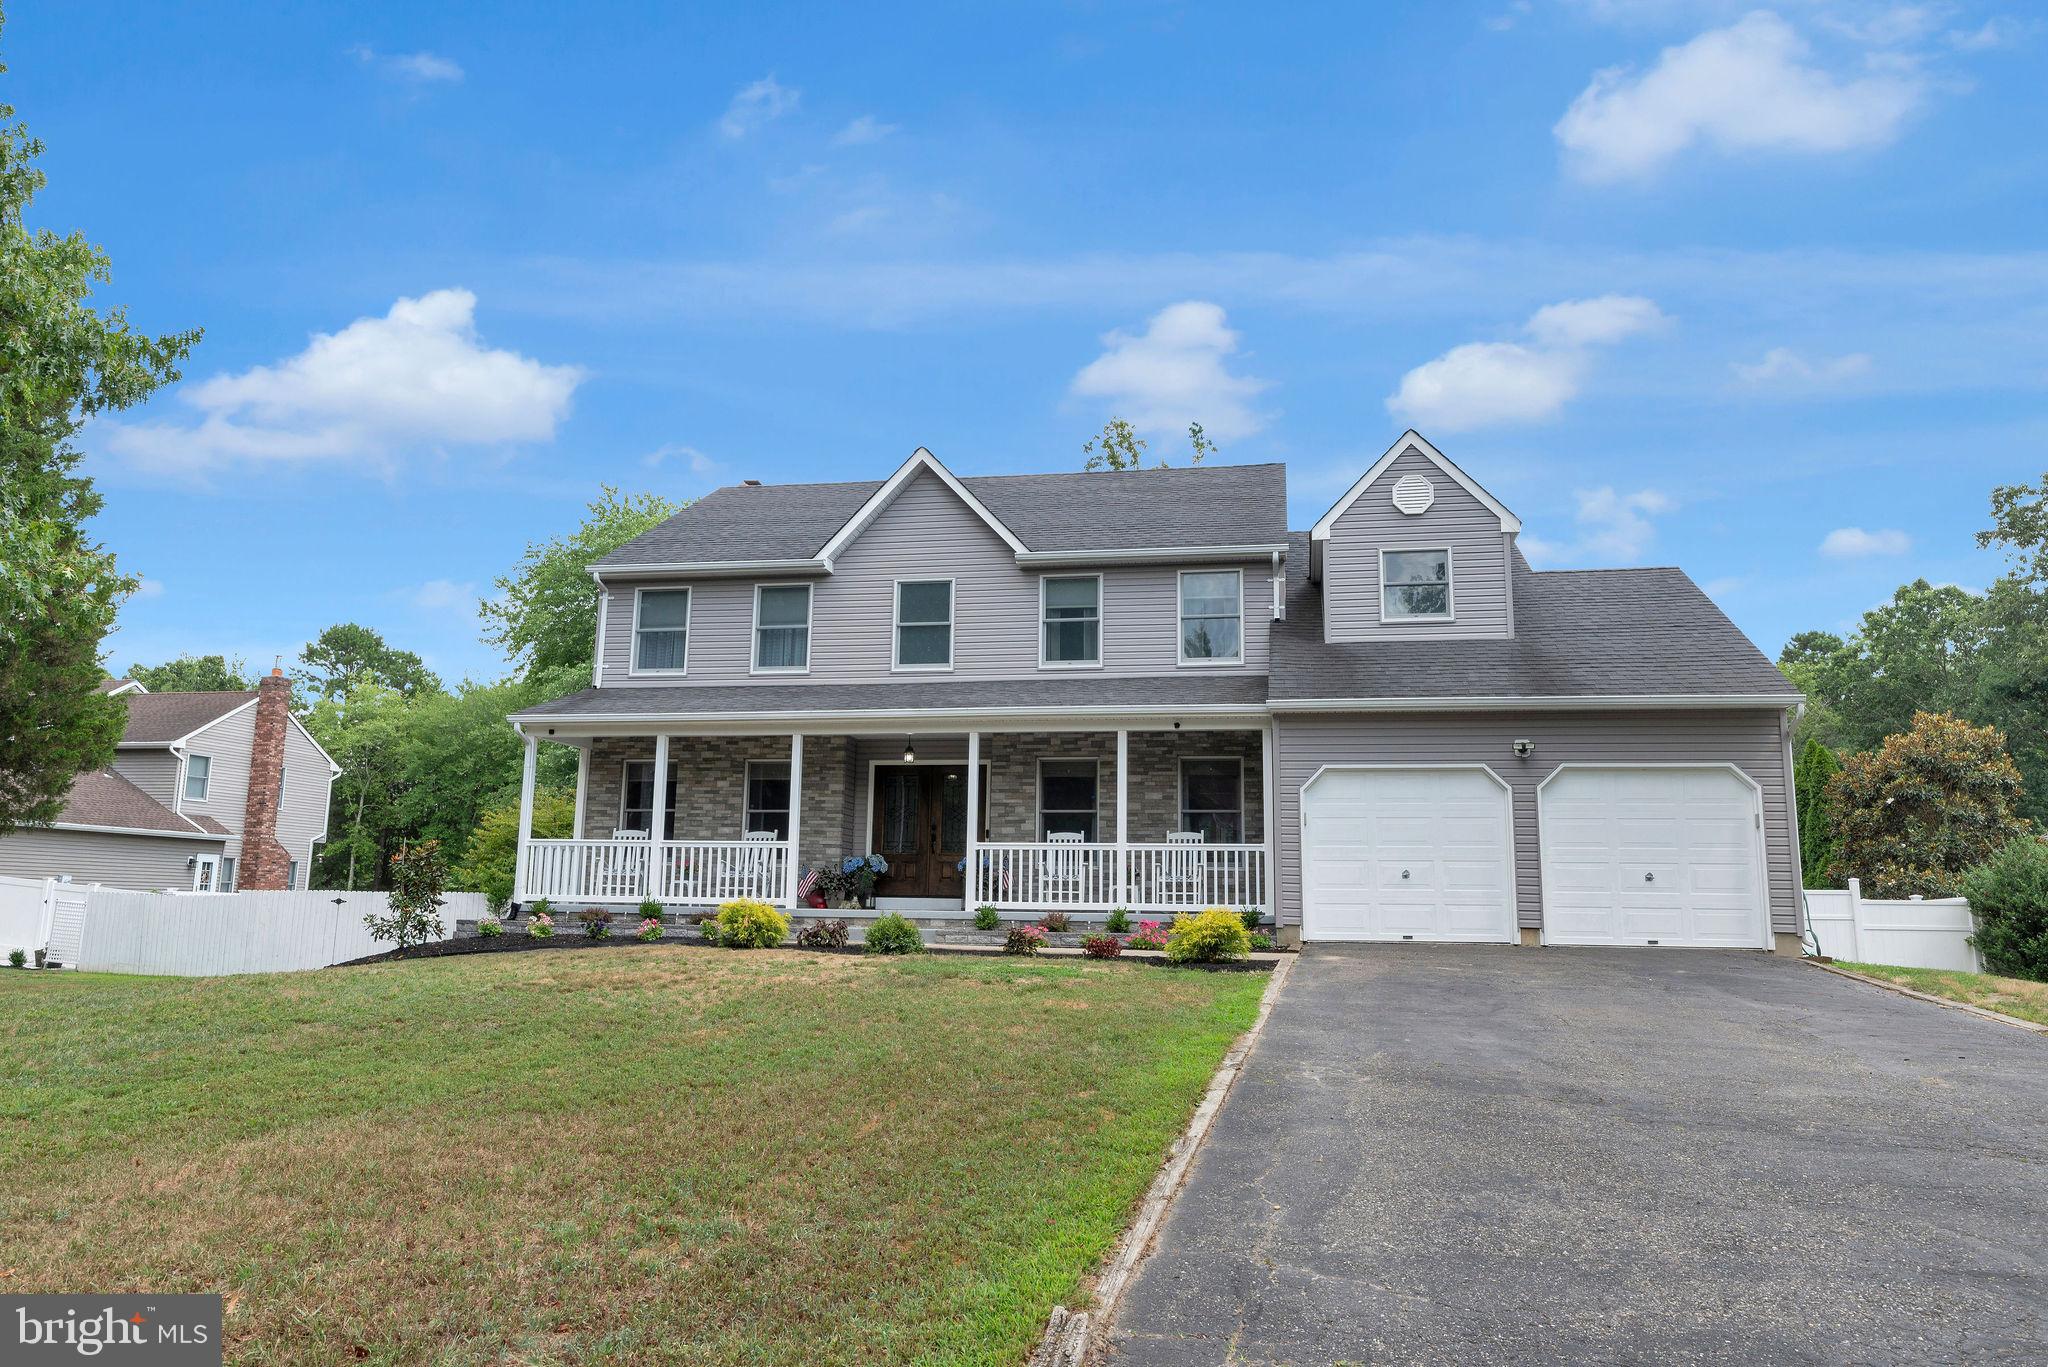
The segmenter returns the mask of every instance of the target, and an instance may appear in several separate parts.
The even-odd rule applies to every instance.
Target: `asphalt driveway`
[[[2048,1039],[1834,977],[1788,959],[1720,951],[1539,949],[1404,945],[1311,950],[1303,955],[1116,1322],[1113,1363],[1688,1361],[1814,1362],[2039,1361],[2048,1358]]]

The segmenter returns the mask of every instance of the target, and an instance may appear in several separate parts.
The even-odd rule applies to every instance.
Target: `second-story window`
[[[948,669],[952,664],[953,612],[953,584],[951,580],[899,581],[897,585],[894,665],[900,669]]]
[[[1452,596],[1450,553],[1448,549],[1384,549],[1381,553],[1382,585],[1382,621],[1448,619],[1452,616]]]
[[[1240,570],[1219,571],[1183,571],[1179,577],[1180,615],[1180,657],[1183,663],[1236,663],[1242,656],[1242,581]]]
[[[188,756],[183,796],[190,801],[203,801],[207,798],[210,779],[210,757],[195,754]]]
[[[637,672],[681,673],[685,670],[691,594],[688,589],[654,590],[641,590],[637,597],[633,668]]]
[[[1098,575],[1063,577],[1048,577],[1042,580],[1043,664],[1069,666],[1098,664],[1100,660],[1101,580]]]
[[[808,667],[808,640],[810,627],[811,589],[809,585],[764,585],[757,587],[754,667],[756,671],[805,671]]]

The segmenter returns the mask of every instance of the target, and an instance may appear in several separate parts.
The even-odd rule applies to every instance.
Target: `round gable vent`
[[[1432,506],[1434,501],[1434,486],[1429,479],[1418,473],[1409,473],[1398,480],[1392,491],[1392,504],[1402,513],[1413,516],[1422,514]]]

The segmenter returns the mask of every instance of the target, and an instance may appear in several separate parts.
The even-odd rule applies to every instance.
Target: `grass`
[[[243,1363],[1015,1363],[1112,1242],[1230,1042],[1252,1022],[1266,975],[963,958],[890,960],[655,947],[428,960],[304,974],[202,980],[0,972],[0,1291],[216,1291],[228,1295],[227,1359]]]
[[[1840,967],[1930,994],[2037,1023],[2048,1024],[2048,984],[2000,975],[1849,962],[1840,962]]]

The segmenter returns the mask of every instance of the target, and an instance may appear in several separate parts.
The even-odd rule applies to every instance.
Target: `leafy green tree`
[[[449,876],[447,863],[436,841],[429,840],[401,848],[392,858],[388,914],[367,913],[363,920],[374,936],[394,941],[399,952],[441,937],[442,926],[439,909],[443,904]]]
[[[1963,878],[1961,890],[1970,903],[1977,927],[1972,939],[1990,972],[2048,982],[2048,841],[2033,835],[2013,840]]]
[[[685,507],[652,493],[625,495],[607,484],[574,533],[545,542],[530,543],[516,569],[495,581],[500,596],[481,605],[485,641],[503,650],[525,679],[552,671],[582,674],[579,686],[586,686],[594,661],[598,590],[589,569],[597,560],[663,522]]]
[[[1833,870],[1838,852],[1833,799],[1828,786],[1843,766],[1834,752],[1817,739],[1807,739],[1799,751],[1794,766],[1794,783],[1798,816],[1802,871],[1806,886],[1816,888],[1838,886]]]
[[[85,526],[103,502],[88,477],[76,472],[80,457],[71,440],[91,417],[135,405],[180,376],[178,366],[199,338],[197,330],[152,337],[133,330],[120,306],[98,313],[88,304],[95,286],[111,280],[109,258],[77,231],[67,235],[26,226],[25,211],[47,180],[35,163],[45,149],[16,121],[14,107],[0,102],[0,832],[55,819],[78,773],[110,762],[124,725],[125,707],[100,693],[99,646],[135,580],[120,573],[112,554],[88,536]]]
[[[485,811],[468,839],[466,853],[454,871],[455,887],[484,893],[496,904],[512,900],[516,867],[519,809],[516,799]],[[573,835],[574,798],[572,792],[552,789],[536,791],[533,815],[533,830],[536,838],[567,838]]]
[[[294,679],[309,695],[330,698],[343,697],[361,683],[377,683],[410,698],[439,692],[442,684],[415,653],[390,647],[379,632],[356,623],[330,625],[301,650],[300,665],[292,671]]]
[[[140,683],[152,692],[248,691],[256,686],[248,676],[246,662],[238,657],[230,661],[222,655],[195,656],[187,653],[158,666],[131,665],[125,677]]]
[[[1965,874],[2014,838],[2031,832],[2031,826],[2017,814],[2023,782],[2006,751],[2004,737],[1996,728],[1975,726],[1954,716],[1920,713],[1905,732],[1888,737],[1877,749],[1849,756],[1828,787],[1835,809],[1838,852],[1832,868],[1838,878],[1859,877],[1867,894],[1882,898],[1955,895]]]
[[[409,718],[407,700],[395,690],[373,682],[363,682],[343,698],[318,697],[302,719],[308,730],[342,769],[332,789],[327,840],[319,851],[313,873],[315,886],[348,889],[376,887],[383,883],[387,860],[407,836],[399,805],[404,779],[398,768]]]
[[[2021,484],[1995,487],[1990,497],[1994,526],[1975,535],[1979,547],[2003,546],[2013,555],[2015,578],[2035,587],[2048,587],[2048,472],[2038,485]]]
[[[1149,445],[1128,420],[1113,415],[1099,433],[1084,443],[1085,470],[1091,472],[1132,470],[1142,468],[1144,457]],[[1191,449],[1190,464],[1197,464],[1218,449],[1207,437],[1201,423],[1190,423],[1188,433]],[[1168,468],[1169,463],[1162,458],[1157,468]]]

